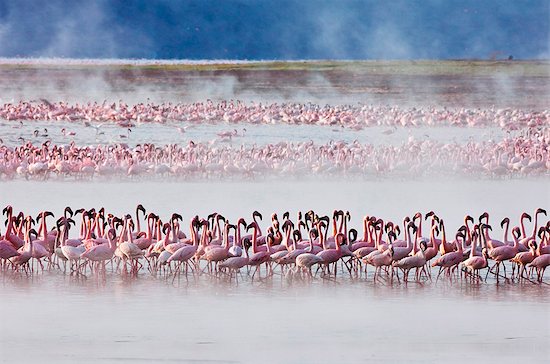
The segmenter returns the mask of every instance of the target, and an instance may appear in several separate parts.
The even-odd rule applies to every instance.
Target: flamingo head
[[[400,229],[401,228],[397,225],[393,227],[393,231],[395,235],[395,236],[399,236],[401,232]]]
[[[422,216],[421,212],[418,212],[413,216],[413,220],[419,219],[422,220]]]
[[[481,215],[480,215],[479,219],[480,223],[483,219],[487,220],[485,221],[488,222],[489,216],[490,215],[486,212],[485,212]]]
[[[285,231],[288,229],[292,229],[294,228],[294,224],[290,220],[286,220],[283,224],[282,226],[282,230]]]
[[[349,233],[349,239],[351,242],[355,242],[357,239],[358,234],[357,230],[352,228],[351,230],[350,228],[348,235]]]
[[[425,214],[425,219],[426,221],[429,217],[434,216],[435,219],[436,216],[433,210]]]
[[[253,215],[253,219],[254,217],[258,217],[261,221],[263,218],[263,217],[261,213],[257,211],[254,211],[252,215]]]
[[[519,238],[521,235],[520,228],[518,227],[514,227],[512,231],[512,233],[516,239],[520,239]]]
[[[3,210],[3,215],[8,215],[12,214],[13,209],[11,205],[7,205]]]
[[[74,214],[72,209],[68,206],[64,209],[65,214],[66,213],[68,212],[72,218],[73,214]]]
[[[180,220],[178,221],[183,221],[183,217],[179,214],[175,213],[173,213],[171,217],[171,221],[177,220],[176,221],[177,221]]]
[[[527,213],[523,212],[525,213],[522,213],[520,220],[521,218],[521,220],[526,219],[528,219],[530,221],[532,220],[531,216]]]
[[[502,220],[500,226],[501,224],[501,228],[503,228],[505,224],[509,224],[510,220],[507,216],[506,218],[505,218]]]
[[[30,229],[29,232],[29,238],[31,235],[35,237],[33,238],[37,238],[38,236],[38,234],[35,229]],[[31,238],[31,240],[35,240],[33,239]]]
[[[466,215],[464,219],[465,223],[469,222],[474,223],[474,218],[472,216],[468,215]]]
[[[319,218],[319,223],[323,222],[327,225],[324,226],[328,226],[328,225],[330,221],[330,218],[327,216],[323,216]]]
[[[421,241],[420,244],[420,248],[423,252],[424,251],[427,249],[427,243],[425,241]]]
[[[247,226],[246,230],[248,231],[252,229],[256,229],[258,228],[258,224],[257,223],[253,221],[254,222],[252,222]]]
[[[284,220],[288,220],[290,215],[288,211],[284,212],[286,213],[283,213],[283,218]]]
[[[543,225],[543,227],[540,227],[537,234],[540,239],[542,239],[543,235],[546,233],[546,229]]]
[[[246,250],[251,249],[249,248],[253,245],[252,244],[249,238],[244,238],[242,242],[245,249]]]
[[[116,230],[114,228],[110,228],[112,229],[109,229],[108,234],[108,238],[112,240],[114,240],[116,237]]]
[[[545,216],[547,215],[546,210],[542,209],[543,208],[539,208],[537,209],[535,214],[539,214],[541,213],[545,215]]]

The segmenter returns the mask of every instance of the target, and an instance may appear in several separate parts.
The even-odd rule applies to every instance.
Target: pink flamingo
[[[7,205],[3,210],[3,214],[7,215],[8,224],[6,228],[5,239],[9,241],[14,247],[14,248],[19,249],[25,244],[22,238],[16,234],[12,233],[14,229],[14,223],[16,219],[13,215],[13,209],[11,205]]]
[[[512,273],[512,278],[514,275],[514,271],[517,264],[518,272],[518,278],[525,278],[524,274],[527,264],[531,263],[535,259],[537,252],[537,243],[534,241],[529,241],[529,251],[525,252],[518,252],[510,261],[514,263]]]
[[[397,261],[394,256],[392,266],[403,269],[404,275],[404,282],[408,282],[408,276],[411,269],[416,268],[415,278],[416,282],[420,280],[420,274],[426,263],[425,249],[427,249],[427,245],[426,241],[420,241],[420,249],[417,253],[412,256],[405,257]]]
[[[374,281],[376,281],[380,271],[382,267],[390,267],[393,261],[393,246],[390,244],[387,250],[377,255],[371,257],[367,256],[363,261],[367,264],[369,264],[375,267],[374,277]],[[391,280],[393,283],[393,268],[391,271]]]
[[[249,258],[248,266],[255,267],[252,277],[253,278],[258,271],[259,273],[260,266],[266,263],[269,271],[269,263],[271,258],[268,249],[263,250],[259,250],[257,244],[258,232],[260,231],[257,223],[254,221],[248,225],[247,230],[253,229],[252,239],[252,243],[253,253]]]
[[[449,277],[451,277],[452,269],[454,269],[463,261],[463,243],[466,237],[461,233],[456,233],[456,243],[458,250],[449,252],[443,255],[436,260],[432,265],[432,267],[440,266],[440,269],[437,278],[437,280],[444,269]],[[462,243],[460,241],[462,238]]]
[[[546,213],[547,214],[545,210],[541,208],[539,208],[535,211],[534,218],[534,226],[533,231],[531,236],[527,236],[525,235],[525,231],[523,231],[524,235],[524,239],[523,237],[519,242],[521,248],[522,247],[525,248],[520,250],[526,250],[525,247],[529,245],[527,244],[531,241],[535,241],[537,231],[538,217],[539,214],[544,214],[546,217]],[[520,222],[523,222],[522,218]],[[522,226],[523,228],[523,223]]]
[[[106,261],[111,260],[117,247],[116,236],[116,232],[114,228],[111,228],[108,233],[109,244],[104,244],[92,246],[86,249],[86,251],[81,254],[81,258],[90,260],[89,261],[101,263],[100,267],[102,272],[105,273],[105,265]]]
[[[230,228],[235,228],[235,226],[231,225],[226,221],[224,230],[223,239],[223,247],[214,247],[205,251],[204,259],[208,262],[208,267],[210,272],[212,272],[212,267],[211,265],[214,261],[214,271],[217,272],[217,266],[218,262],[225,260],[229,257],[229,240],[228,236]]]
[[[9,259],[12,265],[16,268],[22,267],[27,273],[29,268],[28,265],[29,262],[32,257],[33,246],[33,242],[30,237],[31,229],[32,218],[30,216],[25,219],[25,239],[24,237],[25,242],[24,246],[18,251],[19,255],[14,256]]]
[[[478,237],[476,231],[474,231],[470,253],[469,258],[462,262],[463,266],[467,269],[472,277],[476,277],[479,281],[480,278],[479,271],[488,267],[488,256],[487,249],[483,247],[481,256],[476,255],[476,242]]]
[[[515,227],[512,231],[512,233],[514,240],[514,246],[504,245],[498,247],[489,249],[489,257],[495,261],[495,263],[491,269],[486,273],[492,272],[493,274],[495,267],[496,269],[497,282],[499,275],[499,268],[503,261],[509,260],[515,257],[518,252],[519,241],[520,231],[519,227]],[[504,269],[504,278],[507,279],[506,274],[506,267],[503,263]],[[490,226],[486,226],[486,229],[490,229]]]
[[[236,256],[230,257],[226,260],[218,264],[218,267],[223,270],[224,269],[228,269],[230,273],[230,280],[234,272],[235,274],[235,279],[237,282],[237,273],[244,267],[249,264],[249,256],[248,249],[244,249],[245,256]],[[241,241],[240,224],[238,221],[235,239],[236,243]],[[239,219],[242,220],[244,221],[244,219]]]

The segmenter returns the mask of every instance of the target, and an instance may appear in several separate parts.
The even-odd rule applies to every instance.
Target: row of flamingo
[[[217,212],[205,218],[193,217],[189,223],[188,236],[181,227],[182,216],[174,212],[165,222],[155,212],[147,214],[143,205],[137,205],[135,218],[128,214],[120,217],[107,213],[104,208],[87,210],[66,208],[53,229],[48,229],[47,220],[53,213],[44,210],[36,217],[38,231],[33,227],[35,220],[32,216],[14,212],[11,205],[2,210],[7,217],[5,234],[0,235],[0,261],[4,271],[10,270],[33,273],[35,263],[43,269],[45,260],[50,268],[69,265],[70,274],[82,276],[90,272],[105,274],[107,262],[116,263],[116,271],[137,275],[143,268],[145,261],[149,272],[176,276],[192,274],[196,276],[208,270],[208,274],[234,276],[243,269],[253,269],[252,278],[257,274],[273,275],[279,266],[283,276],[313,277],[312,267],[318,266],[323,277],[337,276],[338,263],[353,276],[367,275],[367,266],[374,266],[374,280],[400,278],[400,271],[405,282],[409,281],[409,271],[415,270],[415,281],[431,280],[431,267],[439,267],[438,280],[441,274],[451,280],[456,276],[478,283],[482,280],[480,270],[488,268],[491,260],[495,263],[486,275],[493,273],[497,279],[543,282],[544,272],[550,261],[550,221],[540,224],[539,217],[547,212],[539,207],[533,217],[526,213],[520,215],[519,226],[511,228],[512,240],[509,240],[510,218],[502,219],[503,237],[501,241],[490,235],[489,213],[482,214],[477,225],[468,214],[452,240],[447,237],[444,221],[432,211],[423,216],[420,212],[403,219],[402,225],[373,216],[364,216],[361,237],[356,229],[348,228],[351,218],[350,213],[335,209],[332,217],[320,216],[313,211],[299,212],[296,220],[291,219],[289,213],[285,212],[281,221],[275,212],[271,217],[271,222],[264,232],[261,226],[262,215],[255,210],[249,223],[240,217],[233,224]],[[81,219],[78,237],[70,237],[70,231],[79,214]],[[422,223],[429,220],[429,235],[423,236]],[[534,221],[532,233],[526,231],[525,220]],[[513,264],[512,274],[508,277],[505,264]]]
[[[117,177],[124,178],[139,176],[217,178],[230,176],[243,177],[307,175],[348,175],[352,176],[369,175],[404,175],[457,174],[494,177],[547,175],[550,170],[549,135],[542,137],[528,137],[506,138],[499,142],[442,143],[429,140],[420,141],[412,139],[398,146],[363,144],[359,142],[332,141],[325,144],[317,144],[312,141],[291,143],[285,142],[264,145],[212,146],[207,143],[190,142],[185,145],[170,144],[162,146],[146,143],[131,147],[126,144],[79,146],[73,142],[66,145],[52,145],[49,141],[36,146],[29,142],[16,147],[0,145],[0,178],[9,179],[20,177],[42,179],[54,177],[63,178]]]
[[[82,121],[93,122],[112,122],[126,128],[137,123],[153,122],[162,123],[173,121],[195,123],[239,123],[272,124],[280,123],[340,126],[355,129],[360,129],[371,126],[407,127],[422,126],[439,126],[443,125],[469,127],[495,126],[508,130],[516,130],[521,128],[547,126],[550,120],[550,110],[539,111],[515,109],[473,109],[459,108],[455,109],[430,107],[420,108],[403,108],[395,106],[355,105],[327,105],[323,106],[311,103],[278,103],[266,104],[252,102],[248,103],[237,100],[222,101],[216,103],[210,100],[193,103],[139,103],[131,106],[121,101],[112,104],[106,101],[102,103],[93,102],[72,104],[62,101],[52,103],[42,98],[39,102],[21,101],[0,105],[0,119],[11,121],[38,120],[46,120],[70,122]]]

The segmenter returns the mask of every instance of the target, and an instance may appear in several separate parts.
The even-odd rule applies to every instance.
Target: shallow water
[[[306,142],[313,141],[317,144],[323,144],[336,140],[350,143],[357,139],[362,144],[383,145],[400,145],[412,138],[416,140],[436,140],[442,143],[463,143],[493,140],[498,141],[507,136],[513,135],[497,127],[471,128],[447,127],[422,127],[393,129],[389,127],[375,126],[356,131],[347,128],[311,125],[294,125],[280,124],[266,125],[217,123],[209,124],[169,123],[165,124],[153,123],[143,123],[131,128],[131,133],[113,123],[101,124],[100,131],[104,134],[98,134],[94,127],[85,127],[82,122],[65,123],[46,121],[24,122],[22,126],[17,122],[0,121],[0,135],[5,145],[12,146],[21,145],[22,140],[31,141],[36,145],[49,140],[54,144],[68,144],[73,140],[78,146],[119,143],[123,142],[131,146],[138,144],[151,143],[158,145],[175,144],[186,145],[189,141],[200,142],[215,142],[221,145],[262,145],[281,142]],[[217,133],[236,130],[239,135],[231,140],[220,141]],[[62,128],[75,132],[76,136],[64,136],[61,131]],[[178,130],[179,126],[188,127],[183,134]],[[32,135],[35,130],[39,131],[39,137]]]
[[[550,337],[549,288],[540,286],[482,285],[478,287],[442,283],[427,285],[389,286],[363,281],[334,283],[325,281],[290,285],[275,279],[270,283],[221,283],[203,276],[198,282],[175,282],[149,278],[126,281],[117,276],[107,277],[106,283],[93,278],[85,282],[72,280],[60,274],[47,274],[35,278],[3,279],[0,307],[5,314],[0,325],[0,349],[2,362],[182,362],[258,363],[405,362],[516,362],[543,363],[550,358]],[[29,344],[38,349],[27,350]]]

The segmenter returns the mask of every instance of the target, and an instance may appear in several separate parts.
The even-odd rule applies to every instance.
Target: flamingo
[[[258,233],[260,230],[258,224],[254,221],[248,225],[247,230],[253,229],[252,239],[252,243],[253,253],[249,258],[248,266],[255,267],[252,277],[253,278],[258,271],[259,273],[259,269],[262,264],[267,264],[271,258],[268,249],[263,250],[259,250],[257,244]],[[269,264],[268,267],[269,270]]]
[[[465,239],[465,235],[460,232],[456,234],[456,245],[458,249],[457,251],[452,251],[445,254],[438,258],[432,265],[432,267],[440,266],[440,269],[437,278],[438,279],[443,270],[446,270],[448,276],[451,277],[451,269],[455,269],[463,260],[463,243]],[[459,241],[462,240],[462,243]]]
[[[468,270],[472,277],[476,277],[476,278],[480,279],[479,271],[488,267],[488,253],[486,248],[482,248],[481,256],[476,255],[476,242],[478,238],[481,239],[481,236],[478,236],[475,230],[472,239],[472,244],[471,246],[469,258],[462,262],[464,268]]]
[[[504,261],[509,260],[515,257],[518,252],[519,243],[520,231],[519,227],[515,227],[512,231],[512,235],[514,239],[514,246],[505,245],[494,248],[490,248],[489,253],[489,257],[495,261],[495,263],[491,269],[487,272],[494,272],[495,267],[497,269],[496,274],[498,282],[500,264]],[[506,280],[506,267],[503,263],[504,271],[504,277]],[[491,226],[485,226],[487,231]]]
[[[249,264],[249,256],[248,249],[244,249],[245,256],[234,256],[230,257],[224,261],[219,263],[218,266],[221,269],[228,269],[230,272],[230,280],[234,272],[235,274],[235,279],[237,282],[237,273],[245,266]],[[244,219],[241,218],[237,224],[235,239],[236,242],[241,242],[241,237],[240,226],[241,220],[244,222]]]
[[[519,242],[519,247],[523,247],[522,251],[526,251],[525,247],[527,247],[529,242],[531,241],[535,241],[537,230],[538,219],[538,215],[541,214],[547,215],[547,213],[544,209],[540,208],[539,208],[535,211],[534,216],[534,226],[533,231],[531,236],[527,236],[525,235],[525,231],[523,225],[523,219],[520,219],[523,230],[523,234],[524,238],[522,238]]]
[[[225,225],[223,239],[223,247],[214,247],[205,251],[204,259],[207,260],[209,269],[212,273],[211,264],[213,261],[215,266],[213,271],[217,271],[217,263],[226,259],[230,256],[229,253],[229,237],[228,239],[229,230],[233,228],[234,229],[237,227],[230,225],[226,220]]]
[[[420,249],[417,253],[412,256],[405,257],[397,261],[394,256],[392,266],[403,269],[404,275],[404,282],[408,282],[408,277],[409,273],[412,268],[416,268],[415,279],[417,282],[420,278],[421,267],[423,269],[426,263],[426,259],[425,252],[427,248],[427,244],[426,241],[420,241]]]
[[[381,253],[377,255],[371,257],[367,257],[363,259],[364,262],[371,265],[375,267],[374,277],[374,281],[376,281],[380,271],[381,267],[390,267],[393,261],[393,252],[394,252],[392,244],[389,244],[388,249]],[[392,268],[391,280],[393,283],[393,270]]]
[[[12,256],[9,260],[15,268],[23,267],[23,269],[28,273],[28,264],[32,256],[33,246],[33,242],[30,237],[31,229],[31,225],[33,221],[30,216],[25,219],[25,238],[24,236],[25,243],[23,247],[18,250],[19,255]]]
[[[105,273],[105,262],[113,258],[114,253],[117,248],[116,236],[116,232],[114,228],[111,228],[108,233],[109,244],[104,244],[92,246],[88,248],[81,254],[81,258],[89,260],[93,262],[97,262],[101,263],[100,267],[102,272]]]
[[[516,265],[518,269],[518,275],[519,279],[524,278],[524,274],[527,264],[531,263],[535,259],[537,252],[537,243],[534,241],[529,241],[529,251],[525,252],[518,252],[510,261],[515,264],[513,267],[512,276],[513,278]]]

